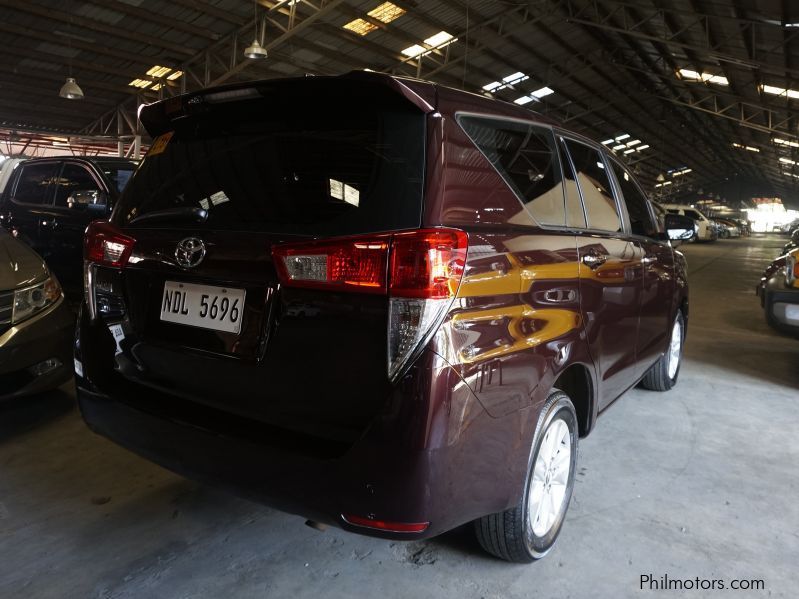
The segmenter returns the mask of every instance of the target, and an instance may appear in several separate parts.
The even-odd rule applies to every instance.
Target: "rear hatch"
[[[230,413],[302,433],[352,442],[380,409],[390,387],[387,372],[387,326],[390,302],[386,295],[324,289],[281,287],[273,259],[273,249],[283,244],[418,228],[421,216],[424,176],[425,112],[381,82],[332,78],[312,78],[262,83],[175,99],[143,109],[141,119],[155,137],[151,150],[121,196],[110,220],[132,244],[123,269],[92,266],[94,311],[116,338],[115,368],[125,379]]]

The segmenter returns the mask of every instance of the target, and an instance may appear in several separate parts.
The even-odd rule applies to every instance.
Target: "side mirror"
[[[698,224],[691,218],[683,215],[671,214],[666,214],[664,220],[665,228],[668,238],[673,241],[683,241],[691,239],[698,231]]]
[[[105,211],[108,199],[107,193],[99,190],[78,190],[71,193],[67,199],[68,208],[82,210],[89,210],[101,212]]]

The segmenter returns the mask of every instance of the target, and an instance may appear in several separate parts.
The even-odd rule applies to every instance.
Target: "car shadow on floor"
[[[74,394],[69,393],[64,386],[55,390],[35,395],[6,400],[0,403],[0,444],[5,442],[17,436],[49,423],[76,408]]]

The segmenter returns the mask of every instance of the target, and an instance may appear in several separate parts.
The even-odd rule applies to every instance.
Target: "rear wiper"
[[[208,217],[208,211],[202,208],[194,207],[179,207],[153,211],[135,217],[127,224],[132,225],[146,222],[169,221],[173,220],[180,221],[189,221],[198,223],[202,223],[206,221]]]

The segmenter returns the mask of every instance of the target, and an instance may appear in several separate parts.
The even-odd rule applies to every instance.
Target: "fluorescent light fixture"
[[[626,148],[626,145],[624,144],[618,144],[611,149],[615,151],[621,150]]]
[[[733,143],[732,146],[736,148],[743,149],[753,152],[755,152],[759,153],[761,149],[754,147],[750,146],[746,146],[742,144],[737,143]]]
[[[700,73],[696,71],[688,69],[679,69],[678,74],[682,79],[700,82],[708,82],[726,86],[729,85],[728,79],[726,77],[705,72]]]
[[[783,26],[787,28],[799,28],[799,23],[792,22],[794,23],[784,23]]]
[[[171,81],[175,80],[179,78],[184,74],[183,71],[177,70],[168,75],[167,79]]]
[[[682,176],[691,172],[692,172],[692,168],[685,167],[679,170],[676,170],[671,173],[672,177],[675,177]]]
[[[609,139],[608,139],[602,142],[603,145],[608,145],[614,142],[616,140],[613,138]]]
[[[524,105],[533,101],[533,98],[529,96],[522,96],[513,101],[515,103],[520,105]]]
[[[450,44],[458,40],[446,31],[442,31],[424,40],[424,43],[432,49],[416,44],[402,50],[401,53],[411,58],[427,55],[433,50]]]
[[[641,141],[640,139],[636,139],[631,141],[626,144],[627,147],[631,147],[637,145],[641,143]]]
[[[555,91],[548,87],[543,87],[535,91],[530,94],[533,98],[539,99],[555,93]]]
[[[645,145],[641,145],[635,148],[637,152],[639,152],[647,149],[651,146],[647,144],[643,144]]]
[[[773,143],[780,145],[791,147],[799,147],[799,142],[784,139],[780,138],[773,138]]]
[[[622,141],[629,138],[630,136],[630,135],[625,133],[625,134],[620,135],[615,138],[615,141]]]
[[[635,147],[624,151],[625,156],[626,155],[636,151]]]
[[[797,162],[791,159],[785,157],[781,157],[780,156],[779,161],[786,164],[795,165],[797,164]]]
[[[784,96],[793,99],[799,99],[799,91],[791,89],[782,88],[768,85],[762,85],[761,88],[764,93],[780,96]]]
[[[485,85],[484,85],[482,89],[489,92],[494,90],[497,88],[502,87],[502,83],[498,81],[494,81]]]

